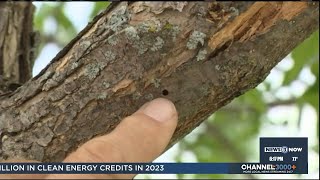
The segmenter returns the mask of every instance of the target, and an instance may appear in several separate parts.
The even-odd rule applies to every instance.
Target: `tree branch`
[[[11,88],[12,84],[22,84],[31,78],[32,73],[32,69],[34,58],[32,55],[33,52],[32,49],[34,45],[32,41],[33,35],[32,23],[33,21],[33,14],[34,8],[31,2],[0,2],[0,95],[9,91],[16,90]]]
[[[287,100],[281,100],[273,102],[267,104],[269,108],[272,108],[277,106],[290,105],[295,104],[297,101],[297,99],[289,99]]]
[[[179,113],[179,122],[170,145],[176,142],[194,129],[208,116],[235,98],[261,83],[273,67],[295,47],[318,28],[319,14],[318,2],[258,2],[254,3],[222,2],[211,3],[207,2],[136,2],[130,3],[122,2],[115,4],[99,16],[66,47],[58,55],[40,74],[11,94],[0,98],[1,158],[24,158],[42,161],[61,161],[66,155],[91,138],[112,131],[122,118],[132,113],[145,102],[157,97],[166,97],[174,102]]]

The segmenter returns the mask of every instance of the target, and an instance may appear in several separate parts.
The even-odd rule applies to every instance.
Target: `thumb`
[[[144,105],[136,112],[132,115],[126,118],[109,134],[92,139],[83,145],[77,150],[66,158],[64,162],[151,162],[160,155],[168,144],[172,136],[177,124],[178,116],[174,104],[170,101],[162,98],[158,98]],[[95,174],[90,176],[96,176]]]

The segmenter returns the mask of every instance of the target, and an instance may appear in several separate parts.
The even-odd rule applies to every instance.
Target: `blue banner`
[[[308,174],[308,138],[260,138],[260,163],[0,163],[0,174]]]
[[[296,174],[301,172],[296,171],[297,167],[292,164],[273,164],[251,163],[0,163],[0,174],[263,174],[273,173],[280,174]]]

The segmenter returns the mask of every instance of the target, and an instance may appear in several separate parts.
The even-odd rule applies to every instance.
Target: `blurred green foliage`
[[[269,110],[278,106],[294,106],[298,107],[300,113],[305,104],[311,105],[315,110],[317,114],[317,124],[319,127],[319,29],[292,51],[291,55],[294,66],[290,69],[281,71],[284,77],[280,87],[273,89],[270,88],[272,83],[266,81],[261,84],[264,88],[258,89],[253,89],[236,99],[231,103],[214,113],[202,126],[204,130],[195,134],[196,140],[192,141],[187,138],[184,139],[178,144],[179,148],[175,161],[179,162],[184,162],[183,152],[188,151],[192,151],[199,162],[234,162],[259,161],[258,146],[259,136],[265,125],[272,124],[268,118],[267,114]],[[35,17],[35,28],[40,31],[43,38],[41,49],[46,43],[53,42],[62,47],[74,37],[75,37],[77,32],[73,22],[69,19],[64,10],[65,2],[60,2],[53,5],[48,3],[43,4]],[[304,82],[305,90],[301,96],[285,101],[279,100],[275,93],[283,87],[289,87],[292,83],[297,81]],[[53,18],[57,24],[56,32],[52,34],[47,34],[44,32],[45,26],[45,22],[49,17]],[[90,15],[90,19],[107,7],[111,2],[95,2]],[[229,178],[234,177],[229,175],[194,175],[193,178]],[[315,81],[311,83],[310,78],[305,79],[305,76],[301,73],[304,69],[310,69]],[[319,140],[314,149],[318,154],[319,148]],[[256,176],[246,175],[242,176],[246,178],[253,178]],[[288,121],[284,124],[278,124],[278,126],[288,126]],[[191,177],[179,174],[179,178]],[[319,139],[319,129],[316,136]],[[293,87],[291,91],[295,91]],[[298,119],[297,123],[301,123]]]
[[[313,63],[317,63],[319,60],[319,30],[317,30],[311,37],[307,39],[292,51],[292,57],[294,60],[294,66],[291,70],[286,73],[285,79],[283,85],[287,85],[291,82],[296,79],[303,67],[312,65]],[[320,69],[318,68],[313,68],[316,69]]]
[[[44,37],[40,47],[41,48],[43,47],[45,43],[53,42],[59,44],[57,45],[62,46],[68,43],[77,33],[75,27],[64,11],[65,2],[60,2],[62,3],[56,3],[52,4],[48,3],[44,3],[38,11],[38,12],[34,19],[34,26],[43,36]],[[52,19],[57,25],[57,27],[55,33],[50,34],[46,34],[45,31],[45,23],[48,18],[52,18]]]
[[[92,19],[103,10],[112,2],[106,2],[100,1],[102,2],[95,2],[94,5],[93,9],[90,15],[91,20]]]

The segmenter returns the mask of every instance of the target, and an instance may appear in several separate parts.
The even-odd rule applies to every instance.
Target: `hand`
[[[168,100],[162,98],[158,98],[143,105],[140,109],[130,116],[125,118],[112,132],[106,135],[94,138],[84,144],[74,152],[69,155],[63,162],[96,162],[100,163],[107,162],[151,162],[160,155],[168,144],[176,127],[178,116],[174,104]],[[0,178],[39,178],[58,179],[70,178],[75,179],[84,178],[88,179],[99,178],[133,178],[136,174],[64,174],[34,175],[17,174],[13,175],[0,175]],[[34,162],[36,161],[18,160],[5,161],[8,162]]]

